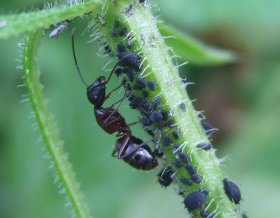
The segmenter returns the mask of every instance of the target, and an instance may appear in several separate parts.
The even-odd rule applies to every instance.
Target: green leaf
[[[11,37],[19,36],[21,34],[25,32],[34,31],[41,28],[48,28],[50,25],[55,24],[68,19],[72,19],[83,14],[91,12],[100,8],[101,6],[101,0],[93,0],[95,1],[90,1],[71,6],[54,7],[54,8],[37,11],[32,12],[13,15],[0,16],[0,39],[7,39]]]
[[[184,33],[180,33],[179,31],[172,28],[159,22],[158,27],[160,31],[163,36],[173,36],[165,40],[167,45],[173,48],[176,55],[192,64],[199,65],[219,65],[231,63],[235,62],[237,58],[234,53],[229,51],[216,48],[208,46],[191,37]]]

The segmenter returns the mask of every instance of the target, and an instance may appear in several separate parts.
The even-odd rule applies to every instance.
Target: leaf
[[[184,34],[164,24],[160,23],[159,22],[158,27],[160,31],[163,36],[172,36],[166,39],[166,44],[171,47],[172,47],[176,55],[185,60],[186,60],[192,64],[199,65],[219,65],[231,63],[236,62],[237,58],[234,53],[229,51],[208,46],[202,43],[188,35],[184,33]]]

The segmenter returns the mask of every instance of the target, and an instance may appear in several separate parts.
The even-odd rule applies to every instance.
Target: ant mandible
[[[101,76],[94,81],[91,85],[88,85],[83,78],[80,69],[78,65],[76,56],[75,51],[74,38],[75,28],[72,33],[72,50],[76,68],[79,75],[82,81],[87,87],[87,95],[89,102],[94,105],[94,112],[98,125],[105,131],[110,134],[117,132],[117,136],[118,138],[115,144],[115,147],[112,154],[123,160],[133,167],[137,169],[148,170],[155,168],[158,164],[157,160],[154,154],[148,145],[140,139],[132,135],[132,133],[124,118],[118,111],[118,107],[114,109],[115,105],[122,103],[126,96],[126,92],[124,97],[109,107],[107,108],[102,107],[103,104],[110,94],[110,92],[106,97],[106,85],[109,81],[113,73],[119,65],[120,61],[116,64],[109,75],[108,80],[103,76]]]

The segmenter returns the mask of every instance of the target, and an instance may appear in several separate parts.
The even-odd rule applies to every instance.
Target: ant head
[[[89,101],[96,107],[101,107],[104,102],[105,98],[105,88],[106,80],[104,76],[100,76],[97,80],[95,80],[92,84],[87,87],[87,96]]]

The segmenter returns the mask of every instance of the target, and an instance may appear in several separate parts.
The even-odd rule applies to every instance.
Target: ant
[[[87,87],[87,96],[90,103],[94,105],[94,112],[98,125],[106,132],[110,134],[117,132],[117,138],[115,145],[112,155],[124,160],[126,162],[133,167],[137,169],[148,170],[155,168],[158,164],[155,154],[151,151],[150,147],[140,139],[132,135],[131,131],[123,116],[118,112],[118,108],[123,100],[126,98],[126,92],[124,97],[109,107],[107,108],[102,107],[103,104],[113,91],[122,86],[120,86],[111,91],[107,96],[105,95],[106,91],[106,85],[109,81],[113,73],[116,69],[119,66],[120,62],[117,63],[112,70],[107,81],[104,76],[101,76],[94,81],[91,85],[88,85],[83,78],[80,69],[78,65],[76,56],[75,51],[74,38],[75,28],[72,33],[72,50],[76,68],[79,75],[82,81]],[[113,108],[118,104],[119,104],[117,108]]]

